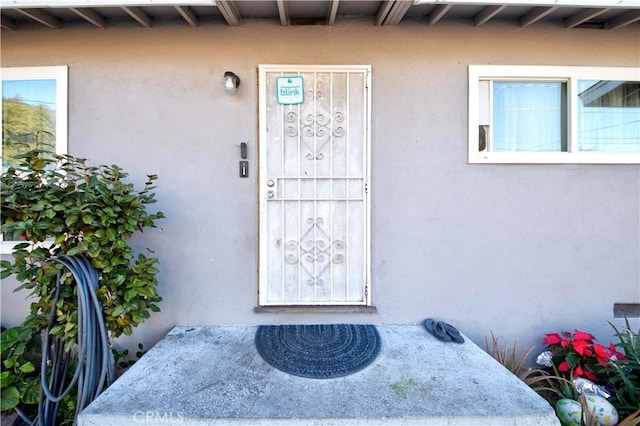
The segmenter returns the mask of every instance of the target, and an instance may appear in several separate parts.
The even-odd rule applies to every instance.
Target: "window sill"
[[[257,306],[252,310],[256,313],[341,313],[354,314],[365,313],[372,314],[377,313],[377,308],[374,306],[359,306],[349,305],[337,306],[315,305],[296,306],[280,305],[275,305],[273,306]]]
[[[614,318],[640,318],[640,303],[614,303],[614,309],[613,307],[614,314]]]
[[[481,153],[477,152],[471,152],[467,161],[471,164],[640,164],[640,154],[632,153],[598,153],[590,152],[568,153]]]

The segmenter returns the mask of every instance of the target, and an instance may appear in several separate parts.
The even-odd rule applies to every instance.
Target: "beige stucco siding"
[[[469,64],[636,66],[640,63],[640,38],[636,25],[614,30],[565,29],[543,24],[522,28],[498,22],[479,27],[444,22],[435,27],[413,23],[378,28],[369,21],[341,21],[334,27],[314,26],[284,27],[250,20],[235,28],[222,25],[137,27],[2,32],[1,66],[69,65],[69,152],[97,163],[120,164],[140,184],[147,174],[158,174],[157,207],[168,217],[133,241],[137,247],[152,247],[160,261],[161,311],[136,331],[135,339],[153,343],[174,325],[232,325],[291,322],[416,323],[429,316],[450,320],[479,344],[490,331],[522,342],[523,347],[538,343],[544,333],[580,328],[609,340],[613,302],[640,302],[640,168],[636,165],[467,165],[467,68]],[[257,187],[258,165],[257,64],[370,64],[372,68],[372,292],[377,314],[254,314],[257,297],[258,234]],[[2,325],[16,324],[25,312],[24,295],[11,294],[12,280],[2,282]],[[249,141],[250,178],[238,178],[239,143]],[[243,80],[235,98],[225,94],[222,76],[229,69]]]

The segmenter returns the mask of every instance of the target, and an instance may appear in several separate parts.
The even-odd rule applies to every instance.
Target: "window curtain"
[[[493,85],[493,118],[492,151],[497,152],[517,152],[521,151],[542,152],[566,151],[565,83],[559,82],[538,82],[516,81],[503,82],[495,81]]]

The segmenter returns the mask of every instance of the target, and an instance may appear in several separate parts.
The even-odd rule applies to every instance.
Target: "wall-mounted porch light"
[[[226,71],[224,75],[225,91],[231,95],[235,95],[236,91],[240,84],[240,78],[234,73],[230,71]]]

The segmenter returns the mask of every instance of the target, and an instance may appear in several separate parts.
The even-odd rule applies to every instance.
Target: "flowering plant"
[[[575,333],[563,332],[546,334],[543,342],[546,346],[546,350],[537,358],[537,363],[549,367],[553,367],[558,375],[569,378],[584,378],[597,383],[604,383],[604,378],[597,376],[598,366],[605,366],[609,361],[614,360],[624,359],[624,355],[617,351],[613,343],[606,347],[594,342],[595,337],[588,333],[576,329]]]

